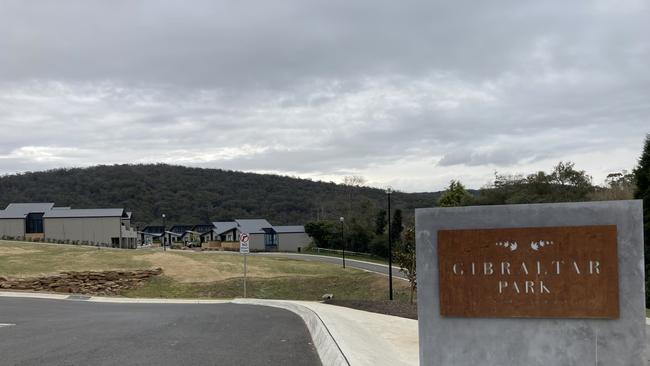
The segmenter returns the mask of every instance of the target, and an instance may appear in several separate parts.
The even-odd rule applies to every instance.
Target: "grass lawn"
[[[35,277],[55,274],[62,271],[113,270],[128,270],[161,267],[164,275],[153,279],[144,286],[121,294],[128,297],[199,298],[231,298],[243,296],[243,257],[237,254],[225,253],[203,253],[172,251],[163,252],[159,249],[125,250],[54,244],[0,241],[0,277]],[[385,299],[388,285],[386,277],[350,268],[344,270],[339,265],[274,257],[248,256],[248,297],[275,299],[320,300],[324,293],[333,293],[336,299],[370,300]],[[395,296],[408,302],[408,284],[404,281],[394,281]]]

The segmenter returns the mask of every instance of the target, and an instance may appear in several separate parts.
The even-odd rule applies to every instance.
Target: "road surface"
[[[321,365],[308,331],[301,318],[289,311],[269,307],[232,304],[123,304],[76,301],[15,298],[0,298],[0,364],[5,365],[231,365]]]
[[[342,265],[342,258],[327,256],[294,253],[274,252],[262,252],[253,254],[251,255],[268,256],[276,256],[308,261],[316,261],[335,264]],[[384,275],[389,275],[388,265],[379,264],[363,261],[346,258],[346,267],[359,269]],[[393,277],[406,280],[406,276],[400,271],[399,267],[393,266]]]

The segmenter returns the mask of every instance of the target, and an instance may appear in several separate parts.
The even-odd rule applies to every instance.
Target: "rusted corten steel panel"
[[[438,246],[440,301],[441,316],[454,317],[524,317],[555,318],[595,318],[614,319],[619,317],[618,262],[617,249],[617,229],[615,225],[600,226],[451,230],[438,230]]]

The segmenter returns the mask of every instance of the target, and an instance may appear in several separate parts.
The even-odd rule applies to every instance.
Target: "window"
[[[26,225],[25,232],[26,234],[43,233],[43,213],[28,213],[26,220]]]
[[[270,228],[263,228],[264,233],[264,241],[266,249],[272,249],[277,248],[278,244],[278,237],[277,233],[274,229]]]

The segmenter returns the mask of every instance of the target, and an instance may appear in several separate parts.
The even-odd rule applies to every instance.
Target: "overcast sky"
[[[641,152],[644,135],[650,131],[650,2],[642,0],[580,1],[386,1],[378,0],[176,1],[154,0],[67,1],[0,0],[0,174],[96,164],[164,162],[174,164],[282,174],[339,182],[347,175],[363,175],[372,186],[390,186],[405,191],[441,190],[453,178],[474,189],[491,181],[495,172],[524,173],[551,169],[559,160],[571,160],[601,183],[608,172],[633,168]]]

